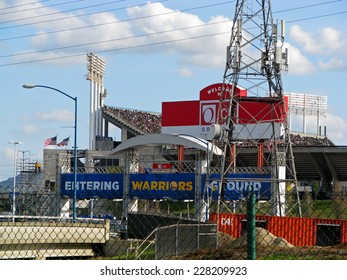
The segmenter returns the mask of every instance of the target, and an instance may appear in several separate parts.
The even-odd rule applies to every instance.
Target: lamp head
[[[11,142],[7,142],[10,144],[18,145],[19,144],[23,144],[23,142],[18,141],[15,141]]]
[[[36,85],[30,84],[25,84],[24,83],[23,88],[27,89],[31,89],[36,87]]]

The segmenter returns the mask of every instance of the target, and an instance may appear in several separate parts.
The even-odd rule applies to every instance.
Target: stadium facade
[[[104,135],[95,135],[95,150],[78,150],[78,171],[79,189],[77,193],[79,214],[83,216],[101,216],[108,214],[109,210],[98,207],[97,202],[105,206],[104,199],[123,201],[125,194],[129,196],[127,209],[133,212],[140,208],[139,203],[148,204],[147,209],[154,209],[155,200],[165,199],[184,200],[196,200],[196,196],[204,194],[204,179],[188,178],[178,179],[178,183],[170,177],[172,173],[177,177],[182,173],[206,174],[208,166],[212,167],[208,160],[216,162],[222,151],[205,138],[211,137],[205,131],[211,135],[214,129],[212,123],[207,123],[201,116],[206,107],[206,102],[202,102],[204,94],[208,94],[211,105],[215,100],[210,96],[218,91],[219,84],[213,84],[201,90],[200,94],[200,101],[163,102],[163,114],[106,106],[101,107],[104,130]],[[71,216],[71,191],[73,187],[69,178],[73,167],[73,151],[68,149],[44,149],[44,159],[42,171],[32,170],[34,175],[24,177],[18,183],[24,194],[29,188],[42,196],[46,196],[44,205],[38,213],[53,216]],[[323,190],[327,192],[340,187],[341,191],[345,191],[344,183],[347,179],[342,171],[344,167],[343,158],[347,157],[343,147],[335,147],[327,137],[292,134],[297,173],[299,180],[307,182],[319,181]],[[239,176],[245,168],[258,170],[258,148],[249,144],[245,138],[239,145],[248,147],[237,154],[235,174]],[[196,108],[195,115],[191,118],[177,118],[178,108],[184,108],[188,105]],[[114,141],[108,134],[108,124],[115,125],[121,129],[122,141]],[[269,187],[262,182],[264,191],[256,194],[264,199],[269,199]],[[139,175],[139,179],[135,178],[124,179],[125,167],[129,163],[129,173]],[[239,200],[242,193],[239,188],[237,193],[229,193],[230,200]],[[123,187],[125,183],[133,185],[137,192],[131,193]],[[189,191],[182,191],[182,183],[191,184]],[[311,170],[308,170],[307,160],[312,160]],[[192,123],[191,119],[198,122],[187,128],[187,123]],[[170,188],[181,190],[176,195]],[[170,119],[174,121],[180,125],[170,125]],[[118,178],[114,179],[110,174],[119,174]],[[155,180],[157,175],[161,176],[165,179]],[[246,91],[240,90],[241,95],[246,96]],[[201,206],[202,201],[198,200],[194,202]],[[194,214],[201,218],[202,212]],[[146,182],[141,186],[136,182]],[[210,122],[214,120],[210,113]],[[263,156],[267,157],[266,149]],[[219,176],[217,170],[214,175]],[[269,174],[270,170],[262,174]],[[189,110],[191,115],[195,112]],[[200,172],[196,171],[199,166]],[[205,122],[202,126],[201,121]]]

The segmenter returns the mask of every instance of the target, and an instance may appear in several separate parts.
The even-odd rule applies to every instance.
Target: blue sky
[[[89,93],[89,82],[85,79],[86,69],[86,54],[92,52],[106,61],[106,72],[104,84],[109,96],[105,100],[106,105],[160,112],[162,101],[193,100],[198,99],[199,91],[207,85],[222,82],[225,64],[225,51],[230,39],[231,20],[234,15],[235,1],[179,0],[156,1],[149,2],[138,0],[110,1],[77,0],[73,1],[49,0],[1,0],[0,5],[0,67],[1,71],[0,136],[0,181],[13,175],[13,146],[7,142],[16,141],[24,142],[17,148],[32,160],[42,160],[44,139],[58,134],[58,141],[73,135],[73,102],[59,93],[40,88],[29,90],[21,88],[24,83],[40,84],[57,88],[72,96],[78,96],[78,148],[88,149]],[[327,126],[327,134],[337,145],[347,145],[347,87],[345,82],[347,74],[347,0],[335,1],[314,0],[302,1],[287,1],[275,0],[271,2],[274,20],[286,20],[286,45],[289,50],[289,72],[283,76],[284,91],[328,96],[328,116],[321,120],[321,124]],[[316,132],[316,119],[312,117],[307,119],[307,131]],[[302,131],[302,124],[299,118],[292,126],[292,130]],[[113,129],[110,134],[117,139],[120,133]],[[24,154],[19,152],[19,158]]]

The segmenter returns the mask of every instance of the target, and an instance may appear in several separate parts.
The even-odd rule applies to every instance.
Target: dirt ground
[[[287,242],[285,239],[275,236],[265,229],[260,228],[256,228],[256,259],[299,260],[336,260],[347,259],[347,243],[334,246],[327,246],[321,247],[317,246],[309,247],[301,247],[295,246]],[[218,242],[219,246],[217,249],[205,250],[201,250],[192,254],[182,256],[178,259],[205,260],[247,260],[247,234],[244,235],[239,238],[235,239],[228,235],[220,233]]]

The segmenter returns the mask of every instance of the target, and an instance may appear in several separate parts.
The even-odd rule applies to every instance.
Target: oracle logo
[[[220,115],[221,119],[223,122],[227,120],[228,114],[228,109],[224,107],[224,108],[221,109]]]
[[[215,102],[213,103],[201,103],[201,114],[200,125],[209,125],[217,123],[217,116],[218,112],[219,102]],[[219,113],[219,120],[223,122],[226,121],[228,115],[228,111],[227,107],[223,104],[222,108]]]
[[[201,107],[201,125],[206,125],[215,123],[216,121],[217,104],[202,104]]]

